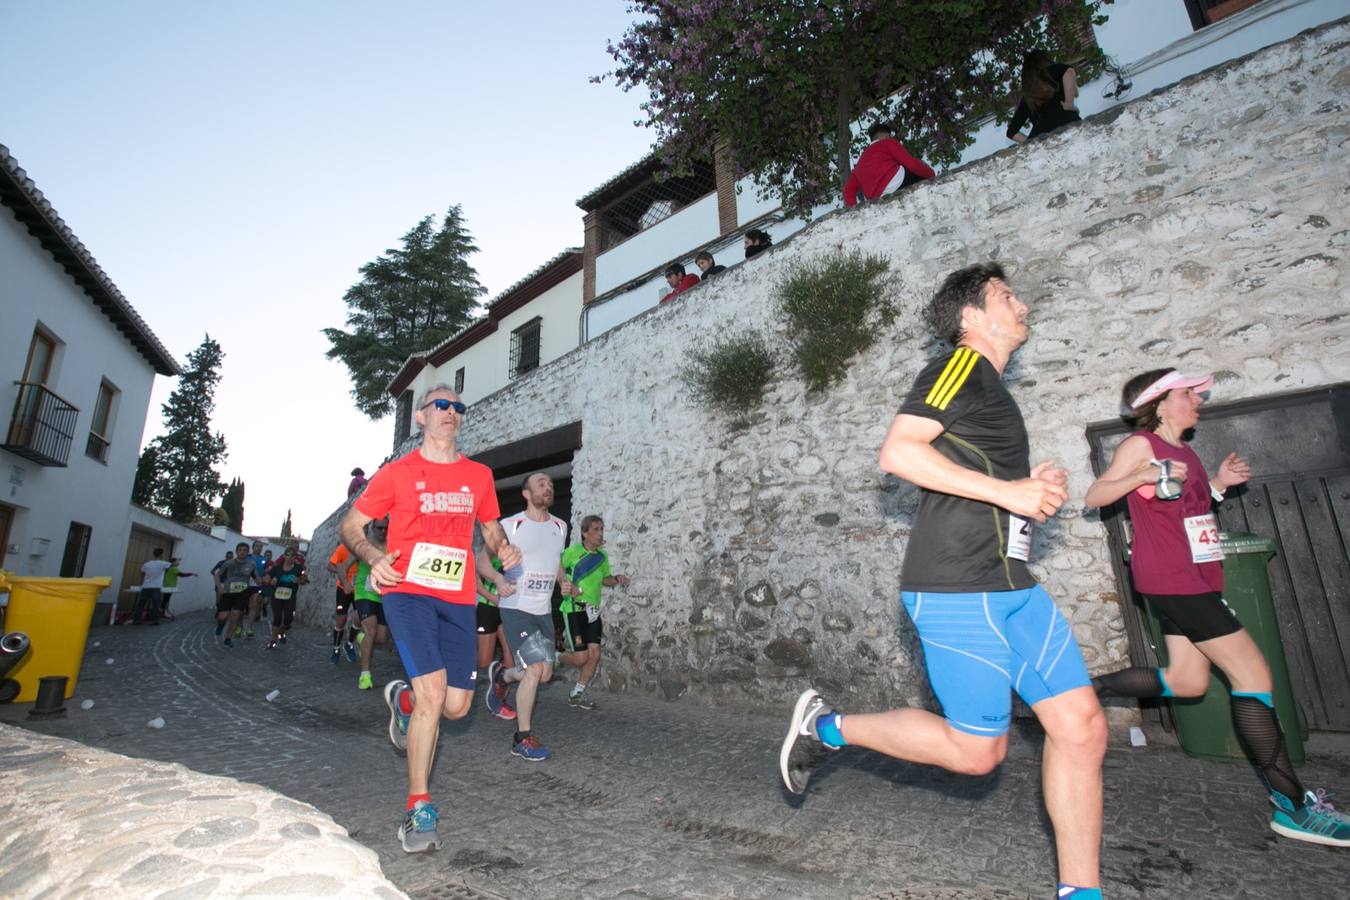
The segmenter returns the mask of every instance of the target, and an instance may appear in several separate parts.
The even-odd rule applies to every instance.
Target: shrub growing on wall
[[[757,333],[743,332],[721,336],[691,353],[689,365],[682,379],[695,399],[732,414],[745,413],[761,403],[773,370],[773,358],[765,339]]]
[[[851,358],[874,344],[878,330],[894,321],[897,310],[887,296],[883,277],[890,267],[884,256],[853,251],[791,264],[778,287],[778,300],[795,362],[810,391],[820,391],[844,379]]]

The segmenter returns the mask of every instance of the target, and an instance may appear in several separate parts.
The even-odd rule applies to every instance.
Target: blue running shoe
[[[498,691],[497,676],[501,668],[500,662],[495,659],[489,665],[487,675],[488,682],[484,698],[486,707],[493,716],[501,717],[502,707],[505,691]]]
[[[229,638],[225,638],[223,642],[223,646],[228,649],[233,649],[234,645],[233,640]]]
[[[217,639],[222,635],[224,627],[224,622],[218,622],[214,630],[214,634]]]
[[[348,661],[354,663],[357,661],[357,652],[355,646],[349,641],[344,642],[344,651]]]
[[[407,733],[410,716],[401,712],[401,695],[410,690],[407,684],[401,680],[394,680],[387,684],[384,691],[384,699],[390,710],[389,736],[396,749],[406,750]]]
[[[1269,827],[1275,832],[1291,839],[1328,846],[1350,847],[1350,819],[1336,810],[1325,798],[1326,790],[1306,791],[1302,805],[1296,809],[1288,798],[1278,792],[1271,792],[1271,800],[1276,808],[1272,813]]]
[[[403,822],[398,832],[402,848],[407,853],[423,852],[439,848],[439,838],[437,832],[438,815],[433,802],[418,800],[413,808],[407,811]]]
[[[529,761],[542,761],[550,759],[552,755],[550,751],[544,747],[532,733],[513,744],[511,753]]]
[[[334,664],[336,665],[339,661],[341,651],[339,647],[335,646],[332,651],[330,657],[330,663]]]

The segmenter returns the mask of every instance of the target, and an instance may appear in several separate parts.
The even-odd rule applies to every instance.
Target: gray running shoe
[[[398,832],[402,848],[407,853],[425,852],[439,848],[439,837],[437,831],[438,815],[434,803],[420,800],[415,803],[414,807],[406,812],[405,818]]]
[[[567,702],[569,707],[585,710],[596,710],[596,704],[587,698],[585,692],[575,695],[569,695]]]
[[[407,733],[410,716],[401,712],[400,698],[403,693],[409,690],[408,684],[401,680],[395,680],[388,683],[384,690],[384,699],[390,710],[390,719],[388,732],[392,743],[399,750],[406,750]]]
[[[828,747],[819,740],[815,728],[816,721],[821,715],[832,711],[823,698],[813,688],[801,694],[795,704],[788,732],[782,744],[780,755],[780,772],[786,786],[793,794],[803,794],[811,775],[823,758]]]

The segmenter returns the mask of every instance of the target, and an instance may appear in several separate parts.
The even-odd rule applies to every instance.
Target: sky
[[[471,258],[490,299],[563,249],[582,245],[582,214],[574,202],[649,151],[653,133],[635,126],[642,97],[588,79],[613,67],[604,47],[630,24],[624,0],[500,3],[315,0],[192,3],[139,0],[0,0],[0,82],[11,86],[0,110],[0,139],[180,364],[209,332],[226,352],[214,421],[230,449],[221,475],[245,481],[245,532],[276,535],[289,508],[296,533],[306,536],[342,502],[353,466],[372,472],[392,448],[392,420],[372,422],[354,409],[346,367],[327,358],[322,328],[344,325],[344,291],[359,279],[358,268],[395,245],[418,220],[459,203],[480,252]],[[176,380],[157,376],[143,441],[162,430],[161,408]]]

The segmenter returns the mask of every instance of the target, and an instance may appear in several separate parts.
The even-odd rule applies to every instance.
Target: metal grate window
[[[413,394],[411,390],[405,390],[398,398],[396,402],[395,418],[395,431],[394,448],[396,452],[400,446],[411,434]]]
[[[654,174],[646,182],[601,209],[601,252],[673,215],[685,207],[716,190],[715,170],[711,162],[695,164],[690,173],[674,176],[665,176],[659,173]]]
[[[465,367],[461,367],[456,370],[454,377],[454,390],[457,394],[462,393],[464,387],[465,375]]]
[[[512,332],[510,351],[510,378],[514,379],[539,367],[540,361],[541,317],[536,317]]]

